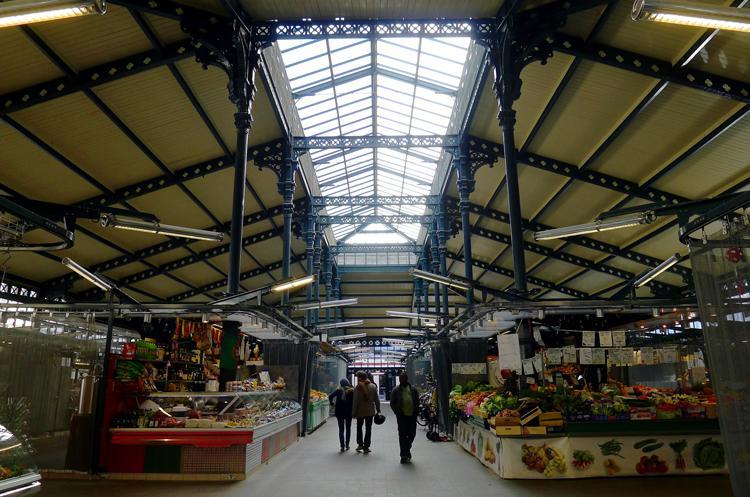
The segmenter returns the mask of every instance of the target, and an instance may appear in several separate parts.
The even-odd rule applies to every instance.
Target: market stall
[[[309,433],[315,430],[323,424],[325,423],[329,416],[329,410],[330,404],[328,399],[328,395],[324,392],[312,389],[310,393],[310,400],[308,406],[307,431]]]
[[[41,478],[33,461],[26,444],[5,427],[0,424],[0,495],[10,495],[19,496],[34,492],[39,488]]]
[[[232,349],[238,376],[246,378],[225,382],[223,391],[218,392],[222,331],[211,324],[178,319],[168,325],[168,340],[162,335],[127,344],[120,355],[109,359],[114,378],[110,381],[106,400],[105,423],[107,430],[100,460],[107,477],[115,479],[152,479],[233,480],[244,479],[249,472],[283,450],[298,439],[303,413],[298,394],[278,373],[278,368],[263,366],[263,343],[249,335],[241,334]]]

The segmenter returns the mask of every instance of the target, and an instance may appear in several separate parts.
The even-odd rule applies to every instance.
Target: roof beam
[[[226,286],[227,282],[226,278],[202,286],[196,290],[192,290],[180,293],[167,298],[166,300],[170,302],[175,302],[190,298],[200,294],[215,291]],[[249,271],[242,272],[239,279],[242,281],[257,277],[263,274],[267,271],[271,271],[281,269],[282,265],[282,261],[277,261],[262,267],[256,268]],[[306,259],[306,254],[301,254],[291,258],[291,263],[295,263],[300,262]]]
[[[417,205],[434,205],[438,203],[438,197],[434,195],[421,196],[418,195],[414,196],[332,196],[312,197],[312,207],[345,206],[369,206],[373,207],[386,206]]]
[[[293,148],[298,151],[304,151],[312,149],[346,149],[369,148],[397,148],[420,147],[440,147],[445,148],[458,147],[460,143],[459,135],[412,135],[390,136],[381,135],[371,136],[333,136],[293,137],[292,142]]]
[[[527,276],[527,281],[532,284],[553,290],[579,298],[583,299],[588,298],[588,294],[584,292],[560,285],[532,276]],[[472,264],[475,266],[506,277],[513,278],[514,274],[513,270],[493,265],[474,259]],[[464,259],[462,254],[458,254],[448,251],[446,255],[451,259],[463,263]]]
[[[646,266],[655,266],[662,262],[660,259],[653,257],[631,250],[622,249],[614,245],[585,236],[567,237],[569,243],[601,252],[614,257],[621,257]],[[509,217],[507,213],[487,208],[474,204],[470,204],[470,210],[471,212],[505,224],[509,224]],[[532,222],[526,219],[522,219],[522,224],[524,229],[532,231],[539,231],[555,228],[548,225],[536,222]],[[676,265],[667,270],[684,278],[682,279],[690,279],[692,274],[690,269],[680,265]],[[448,206],[458,209],[459,205],[459,200],[452,197],[447,197],[446,202]]]
[[[213,248],[162,264],[157,267],[143,271],[120,278],[120,283],[130,285],[142,281],[194,264],[207,261],[218,256],[229,252],[230,248],[230,243]],[[278,228],[265,231],[243,238],[242,246],[246,247],[257,244],[281,235],[282,230]],[[97,294],[96,288],[80,294],[83,299],[91,297]],[[262,268],[263,266],[260,262],[256,260],[256,264]]]
[[[329,250],[332,255],[347,254],[376,253],[417,253],[421,251],[420,247],[413,243],[409,244],[381,244],[365,245],[355,244],[337,245],[331,246]]]
[[[556,33],[551,41],[554,50],[587,60],[607,65],[683,86],[710,93],[741,102],[750,103],[750,83],[736,80],[678,65],[673,65],[669,62],[610,46],[594,43],[586,43],[583,39],[560,33]]]
[[[88,89],[146,71],[154,68],[161,67],[192,56],[195,51],[187,39],[166,46],[160,50],[155,49],[135,54],[110,62],[86,69],[71,78],[66,76],[41,83],[0,96],[0,114],[6,114],[28,108],[57,98]]]
[[[316,217],[316,221],[322,225],[345,224],[428,224],[432,222],[434,216],[416,215],[347,215],[323,216]]]
[[[588,170],[551,158],[517,149],[516,153],[519,162],[529,166],[555,174],[588,183],[620,193],[631,195],[654,202],[669,203],[676,204],[690,199],[654,188],[639,186],[637,183],[610,175]],[[468,136],[470,159],[473,163],[493,165],[504,156],[502,144],[498,144],[475,136]]]
[[[559,260],[575,266],[596,271],[626,280],[634,279],[635,274],[604,264],[595,262],[564,252],[558,252],[548,247],[531,242],[524,241],[524,249],[534,253]],[[480,227],[472,227],[472,233],[495,241],[509,245],[511,244],[510,236]],[[668,284],[656,281],[650,281],[649,286],[661,291],[677,293],[679,288]],[[456,226],[460,230],[460,224]]]

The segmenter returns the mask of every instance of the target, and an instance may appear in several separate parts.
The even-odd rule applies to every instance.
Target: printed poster
[[[596,333],[593,331],[582,331],[582,343],[583,347],[596,347]]]
[[[522,369],[520,346],[518,339],[518,335],[514,333],[498,335],[498,361],[500,369],[508,369],[520,373]]]
[[[560,365],[562,362],[562,350],[558,348],[552,348],[546,350],[547,363],[550,365]]]
[[[599,338],[599,342],[601,347],[611,347],[612,345],[612,332],[610,331],[600,331],[599,333],[598,331]]]
[[[613,331],[612,334],[612,338],[613,346],[616,347],[625,347],[626,345],[626,339],[625,332],[623,331]]]

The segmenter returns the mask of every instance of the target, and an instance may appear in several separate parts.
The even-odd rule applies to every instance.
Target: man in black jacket
[[[401,463],[403,464],[411,461],[412,458],[411,451],[412,444],[416,436],[417,417],[419,408],[419,395],[416,389],[409,383],[407,374],[403,373],[399,376],[400,384],[392,391],[390,405],[397,419],[399,439]]]

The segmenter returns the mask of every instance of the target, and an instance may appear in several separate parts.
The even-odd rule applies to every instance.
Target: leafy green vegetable
[[[707,438],[697,443],[693,448],[693,460],[696,466],[704,470],[719,469],[724,467],[725,461],[723,445],[721,443],[710,438]]]
[[[607,442],[598,445],[600,449],[603,456],[616,456],[624,459],[625,458],[619,454],[623,446],[622,442],[612,439]]]

